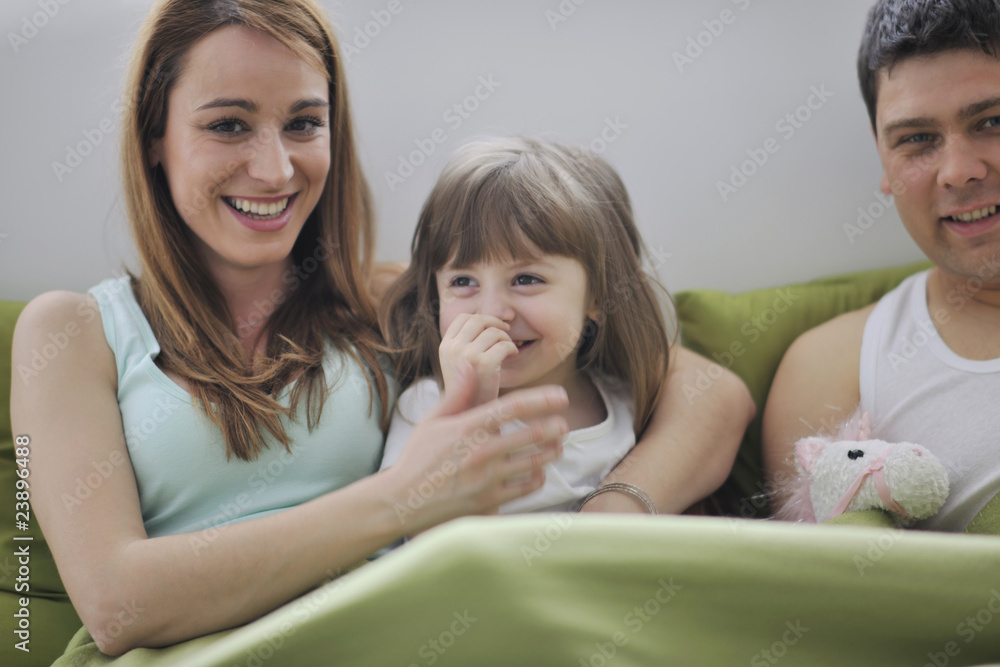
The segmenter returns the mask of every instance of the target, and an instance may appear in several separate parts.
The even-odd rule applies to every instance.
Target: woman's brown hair
[[[358,161],[341,56],[335,36],[319,5],[311,0],[161,0],[151,9],[135,46],[127,81],[121,159],[127,213],[138,250],[141,273],[132,279],[135,293],[162,350],[156,363],[185,379],[191,394],[223,432],[228,455],[252,461],[266,444],[268,434],[289,449],[283,418],[296,418],[303,399],[309,429],[317,424],[329,387],[322,365],[326,341],[367,369],[370,411],[378,399],[382,429],[387,423],[389,392],[385,373],[380,363],[376,307],[368,289],[374,247],[374,223],[369,190]],[[222,296],[195,250],[191,233],[173,203],[163,169],[149,166],[148,153],[154,140],[164,137],[169,96],[184,68],[186,55],[194,43],[215,30],[233,25],[264,31],[326,76],[329,82],[331,165],[321,198],[302,229],[292,251],[292,262],[302,268],[313,261],[314,271],[298,270],[290,295],[269,314],[267,350],[259,359],[247,360],[237,328]],[[276,401],[277,391],[295,380],[288,407]],[[213,197],[229,175],[219,174],[218,182],[206,183],[203,197]]]
[[[440,305],[435,273],[448,263],[458,269],[481,261],[530,259],[539,252],[576,259],[584,266],[588,283],[588,293],[599,314],[597,320],[583,323],[576,367],[619,378],[630,386],[635,408],[635,431],[641,434],[653,413],[668,366],[668,339],[656,292],[661,287],[644,268],[645,247],[635,224],[628,194],[619,176],[607,162],[592,152],[528,138],[512,137],[468,144],[451,158],[424,205],[412,243],[410,266],[389,290],[379,311],[385,341],[395,349],[397,379],[402,389],[420,377],[433,376],[442,381],[437,349],[441,342],[438,320]]]

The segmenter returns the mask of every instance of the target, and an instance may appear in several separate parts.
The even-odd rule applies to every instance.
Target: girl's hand
[[[460,363],[469,363],[475,375],[475,389],[470,407],[483,404],[498,398],[501,365],[505,359],[517,355],[517,349],[507,332],[510,326],[498,318],[488,315],[463,313],[454,319],[446,331],[439,348],[439,355],[445,392],[455,383],[456,369]]]
[[[478,407],[472,405],[476,378],[472,366],[459,361],[453,382],[445,392],[439,405],[418,425],[400,457],[384,474],[393,476],[393,498],[395,513],[410,535],[451,519],[466,515],[494,513],[500,505],[534,491],[544,483],[543,466],[562,454],[561,438],[569,429],[560,413],[568,403],[564,388],[552,386],[520,390]],[[522,420],[528,427],[503,435],[499,431],[500,424],[516,419]]]

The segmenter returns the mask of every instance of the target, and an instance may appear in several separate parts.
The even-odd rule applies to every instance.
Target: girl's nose
[[[491,289],[489,290],[484,290],[479,309],[479,313],[493,316],[505,322],[510,322],[514,317],[514,310],[505,291],[498,289]]]

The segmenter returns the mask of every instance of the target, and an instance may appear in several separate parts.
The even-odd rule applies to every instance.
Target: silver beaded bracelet
[[[588,502],[595,497],[609,491],[617,491],[625,493],[639,500],[646,508],[651,515],[657,515],[658,513],[656,506],[650,496],[637,486],[629,483],[619,482],[611,482],[596,488],[585,497],[580,504],[581,509]]]

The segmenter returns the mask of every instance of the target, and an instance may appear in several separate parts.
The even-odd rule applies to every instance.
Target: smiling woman
[[[392,393],[383,367],[370,282],[373,226],[368,190],[357,163],[347,95],[335,37],[320,8],[310,0],[162,0],[155,4],[139,36],[130,71],[123,123],[122,160],[127,208],[142,272],[103,282],[85,295],[53,291],[31,301],[18,322],[13,349],[14,364],[22,363],[48,334],[78,320],[82,308],[96,313],[42,375],[12,388],[13,428],[50,445],[33,456],[34,506],[73,604],[87,628],[78,635],[72,660],[174,643],[252,620],[407,534],[464,514],[484,512],[534,489],[542,466],[559,453],[564,392],[553,388],[533,390],[491,407],[535,427],[512,435],[490,434],[475,457],[455,470],[454,483],[402,522],[391,509],[485,420],[490,406],[465,412],[461,390],[413,435],[407,466],[375,476]],[[127,461],[83,502],[67,508],[57,499],[97,461]],[[122,599],[143,611],[119,623]],[[538,445],[542,455],[516,460],[509,455]]]
[[[215,282],[224,287],[241,282],[244,271],[280,276],[292,265],[292,247],[322,194],[330,168],[330,144],[326,76],[269,35],[244,26],[226,26],[194,44],[187,56],[186,73],[171,92],[164,135],[154,140],[149,156],[153,169],[160,167],[165,175],[174,204],[190,231],[197,251]],[[242,340],[250,355],[267,341],[258,333]],[[233,317],[243,320],[253,308],[252,302],[234,304]]]

